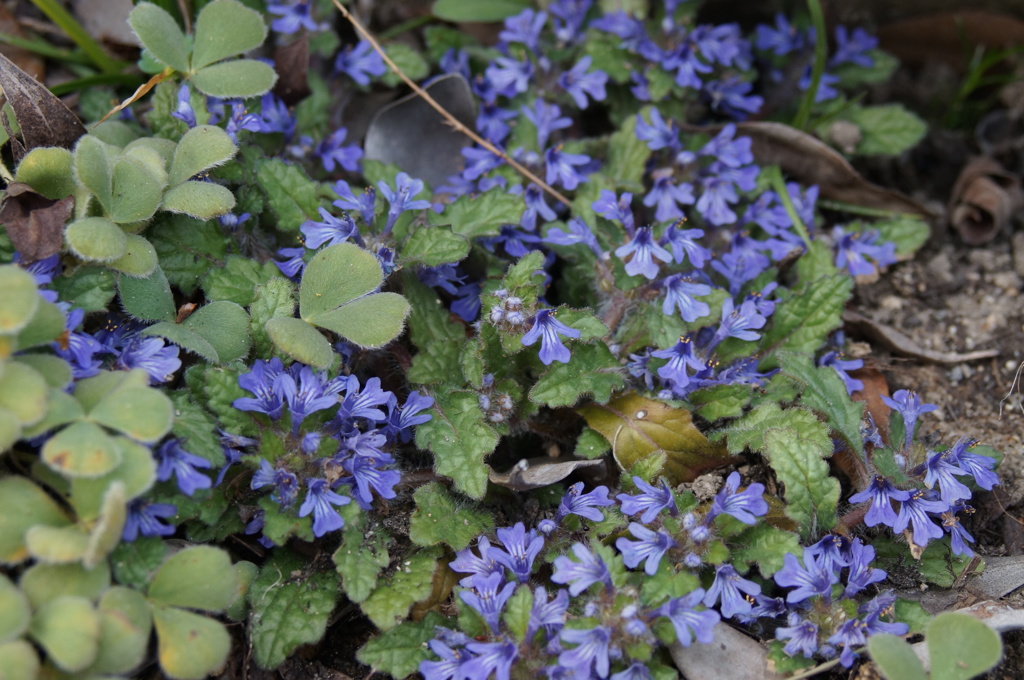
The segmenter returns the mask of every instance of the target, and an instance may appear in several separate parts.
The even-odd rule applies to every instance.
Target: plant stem
[[[836,211],[867,217],[887,219],[911,219],[920,220],[921,216],[915,213],[903,212],[874,208],[838,201],[826,199],[819,199],[817,203],[821,208]]]
[[[778,166],[774,166],[768,170],[771,186],[778,196],[789,218],[790,218],[794,228],[803,241],[808,251],[811,246],[811,241],[808,230],[797,213],[790,196],[783,177],[781,170]]]
[[[390,39],[430,22],[435,18],[428,14],[408,20],[390,28],[380,34],[380,38],[385,40]]]
[[[443,116],[452,128],[468,137],[476,143],[500,158],[555,199],[567,206],[571,207],[571,201],[518,162],[460,122],[401,70],[385,52],[371,33],[337,0],[332,0],[333,4],[352,25],[360,36],[367,41],[381,57],[389,68],[394,73],[409,87],[435,110]]]
[[[793,123],[793,127],[802,130],[807,128],[827,59],[827,39],[825,23],[820,0],[808,0],[808,6],[815,31],[815,41],[814,60],[809,88],[805,94]]]
[[[58,26],[74,41],[99,69],[105,73],[118,73],[121,69],[120,63],[108,55],[104,49],[65,8],[55,0],[32,0],[33,4]]]

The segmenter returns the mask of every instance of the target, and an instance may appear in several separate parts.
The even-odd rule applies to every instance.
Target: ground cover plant
[[[864,29],[841,26],[827,33],[819,4],[752,29],[698,20],[699,2],[437,2],[419,47],[373,36],[343,4],[214,0],[191,4],[137,2],[127,21],[143,47],[135,64],[92,58],[95,82],[147,83],[118,106],[83,92],[74,113],[17,67],[3,63],[0,84],[7,93],[0,285],[0,678],[229,677],[280,668],[326,638],[348,637],[346,667],[400,678],[672,678],[694,661],[690,652],[738,629],[775,674],[848,669],[870,656],[887,678],[928,677],[905,638],[925,634],[934,678],[971,678],[999,661],[1000,636],[964,614],[932,615],[894,590],[893,571],[945,588],[983,567],[967,523],[977,497],[999,485],[1000,453],[972,435],[936,442],[917,433],[935,406],[911,384],[891,391],[865,385],[842,331],[844,309],[856,286],[915,254],[929,236],[925,207],[860,178],[842,156],[900,154],[920,142],[926,123],[900,105],[863,105],[856,88],[888,80],[897,64]],[[341,123],[331,98],[410,90],[356,135]],[[814,152],[858,189],[827,195],[791,159]],[[86,56],[97,47],[69,16],[62,18]],[[492,42],[458,29],[463,21],[494,24]],[[749,654],[751,647],[730,641],[728,654]]]

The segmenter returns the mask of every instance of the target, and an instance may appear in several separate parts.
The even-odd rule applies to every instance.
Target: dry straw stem
[[[522,165],[511,158],[501,150],[461,123],[422,88],[414,82],[391,60],[371,33],[337,0],[331,0],[336,8],[353,26],[359,35],[368,42],[381,57],[390,69],[394,73],[420,97],[445,118],[449,125],[495,155],[501,158],[512,167],[559,202],[571,207],[571,201]]]

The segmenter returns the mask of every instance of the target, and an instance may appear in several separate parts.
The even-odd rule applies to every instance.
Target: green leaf
[[[34,369],[27,365],[15,362],[8,362],[0,374],[0,407],[14,414],[22,426],[30,426],[41,421],[46,414],[50,387],[42,376]]]
[[[30,627],[30,635],[47,653],[48,659],[64,672],[73,673],[83,669],[93,662],[96,656],[100,631],[100,616],[87,599],[67,596],[55,599],[47,603],[37,610]]]
[[[95,521],[89,534],[86,549],[82,557],[82,563],[87,569],[91,569],[106,561],[109,554],[121,540],[125,524],[127,520],[127,499],[124,484],[119,481],[114,481],[109,484],[103,499],[99,514]]]
[[[816,367],[809,357],[794,354],[780,353],[784,374],[794,379],[802,386],[801,403],[806,406],[827,416],[829,425],[845,440],[848,447],[863,459],[864,455],[863,440],[860,430],[864,407],[863,403],[851,401],[846,386],[835,370],[829,367]]]
[[[249,414],[234,408],[232,404],[236,399],[252,395],[237,384],[240,373],[249,371],[244,367],[234,367],[230,369],[208,366],[195,373],[190,369],[186,374],[190,387],[204,405],[215,415],[225,430],[246,435],[254,434],[254,427],[252,418]],[[193,385],[193,374],[199,377]]]
[[[250,326],[256,356],[264,358],[269,357],[273,344],[264,326],[269,320],[280,317],[290,318],[294,313],[296,303],[294,297],[294,288],[291,282],[279,276],[275,275],[265,283],[255,287],[253,293],[253,299],[249,308],[251,319]],[[246,262],[251,262],[246,258],[241,258]]]
[[[283,231],[297,231],[304,221],[319,219],[319,185],[308,177],[300,165],[286,163],[279,159],[264,159],[257,164],[256,181],[266,194],[268,203],[278,218],[276,226]]]
[[[219,127],[210,125],[198,125],[187,132],[181,139],[175,149],[168,176],[168,184],[176,185],[217,166],[224,164],[233,157],[237,151],[236,145],[224,130]],[[236,26],[230,31],[219,30],[221,34],[227,36],[234,35]],[[216,0],[216,5],[234,0]],[[202,11],[200,16],[208,10],[210,5]]]
[[[20,162],[15,173],[14,181],[28,184],[38,193],[51,200],[59,200],[74,193],[75,185],[72,167],[74,158],[67,149],[56,147],[37,147],[29,152]]]
[[[610,444],[600,433],[590,427],[585,427],[577,439],[573,455],[580,458],[587,459],[595,459],[603,456],[610,451]]]
[[[0,573],[0,646],[20,637],[29,626],[32,616],[32,608],[28,597],[4,575]]]
[[[635,133],[636,123],[636,116],[630,116],[620,129],[612,134],[609,140],[607,170],[619,187],[638,191],[642,189],[642,180],[647,160],[652,153],[646,142],[638,138]],[[644,118],[650,117],[648,112]]]
[[[160,264],[171,285],[180,289],[186,296],[190,296],[210,269],[221,264],[226,253],[227,242],[219,224],[214,221],[202,221],[183,215],[160,214],[148,234],[159,256]]]
[[[416,509],[410,517],[409,538],[415,545],[430,546],[444,542],[456,551],[466,548],[475,537],[493,529],[494,519],[488,512],[464,508],[460,509],[459,504],[445,489],[440,483],[435,482],[420,487],[414,494]]]
[[[225,58],[246,52],[261,45],[266,38],[267,29],[260,14],[234,0],[215,0],[205,6],[196,17],[194,47],[191,62],[191,69],[196,70]]]
[[[751,398],[751,391],[748,385],[717,385],[695,391],[689,397],[689,402],[695,407],[695,411],[705,420],[712,421],[722,418],[732,418],[741,415]]]
[[[827,335],[840,325],[843,308],[852,291],[853,281],[849,276],[841,275],[809,282],[801,286],[786,299],[776,305],[771,327],[764,333],[761,343],[762,352],[767,353],[783,350],[812,355],[823,343]],[[766,367],[763,362],[760,367],[763,371]]]
[[[513,640],[520,643],[525,639],[534,600],[533,594],[528,585],[523,584],[519,586],[506,604],[502,618],[512,635]]]
[[[422,449],[428,449],[435,454],[435,468],[437,473],[452,478],[458,490],[473,498],[482,499],[486,490],[488,475],[488,468],[483,462],[484,457],[496,448],[499,436],[485,421],[475,393],[455,390],[440,390],[431,393],[436,402],[431,410],[432,419],[416,428],[416,445]]]
[[[853,108],[848,118],[860,128],[862,137],[855,152],[860,155],[897,155],[915,146],[924,136],[927,130],[927,124],[915,114],[909,111],[900,104]]]
[[[232,302],[246,308],[253,302],[256,287],[278,276],[278,270],[271,261],[260,264],[255,260],[237,255],[229,255],[223,267],[212,269],[203,280],[202,286],[208,300],[219,300]]]
[[[361,347],[368,348],[377,348],[382,347],[398,337],[404,328],[406,318],[410,311],[410,304],[398,293],[383,292],[364,296],[331,311],[314,316],[310,320],[313,324],[332,331]]]
[[[428,213],[428,219],[432,225],[449,225],[452,232],[471,239],[482,236],[495,236],[499,234],[500,227],[505,224],[518,224],[525,206],[522,196],[509,193],[499,187],[478,195],[466,194],[458,198],[445,208],[442,214]]]
[[[138,441],[148,443],[154,443],[160,440],[170,431],[173,421],[173,406],[169,398],[163,393],[155,388],[145,387],[123,386],[103,398],[97,406],[88,412],[89,419],[93,422],[121,432]]]
[[[146,277],[153,273],[158,265],[158,258],[154,248],[148,240],[141,236],[134,234],[127,234],[125,252],[121,257],[107,265],[110,268],[128,275],[136,277]]]
[[[167,675],[176,680],[201,680],[224,666],[231,648],[231,638],[223,624],[205,616],[170,607],[155,606],[152,611],[158,642],[158,656],[161,668]]]
[[[113,470],[120,461],[120,451],[105,432],[97,424],[81,421],[72,424],[47,440],[42,449],[42,459],[53,470],[68,477],[99,477]]]
[[[130,156],[122,155],[114,161],[112,175],[112,191],[109,212],[110,219],[121,224],[133,223],[148,219],[153,216],[160,204],[165,181],[151,170],[146,164]]]
[[[587,55],[591,56],[593,61],[593,68],[605,71],[613,82],[621,84],[628,83],[634,69],[631,63],[631,55],[621,48],[621,41],[615,36],[600,33],[589,36],[584,45]]]
[[[410,263],[417,262],[429,266],[435,266],[446,263],[455,263],[461,261],[470,253],[470,243],[464,236],[454,233],[449,226],[440,226],[422,227],[415,229],[401,246],[400,251],[402,259]]]
[[[0,336],[19,332],[27,326],[36,312],[41,300],[34,280],[31,274],[14,265],[0,266],[0,290],[4,291],[3,299],[0,303]]]
[[[231,211],[235,205],[234,195],[225,187],[205,181],[186,181],[171,188],[163,194],[163,201],[160,207],[168,212],[188,215],[199,219],[208,220],[225,214]]]
[[[118,583],[142,591],[147,587],[152,576],[165,559],[168,548],[160,537],[141,537],[133,542],[122,542],[113,552],[110,559],[111,568]]]
[[[564,406],[574,406],[583,396],[590,395],[596,403],[606,403],[611,397],[612,393],[625,385],[625,375],[618,361],[603,343],[596,344],[577,346],[572,349],[572,358],[568,364],[555,363],[541,376],[529,393],[530,400],[553,408]]]
[[[126,235],[114,222],[104,217],[89,217],[75,221],[68,225],[65,231],[65,240],[69,249],[77,256],[85,260],[101,262],[111,262],[123,256],[127,245]]]
[[[149,448],[124,437],[115,437],[110,439],[118,449],[122,460],[110,473],[98,478],[75,478],[71,480],[71,492],[72,502],[80,519],[91,521],[101,514],[104,499],[111,484],[117,482],[122,483],[127,501],[143,494],[151,488],[156,478],[156,463]]]
[[[431,11],[435,17],[453,22],[473,22],[490,23],[499,22],[507,18],[518,14],[530,5],[522,0],[477,0],[472,3],[466,3],[459,0],[436,0]]]
[[[6,476],[0,479],[0,563],[9,564],[17,564],[29,558],[25,543],[25,533],[34,526],[66,526],[70,521],[64,512],[51,497],[32,481],[22,476]]]
[[[388,45],[384,48],[385,52],[402,72],[414,81],[420,81],[429,74],[429,66],[423,56],[415,49],[404,43],[397,42]],[[395,87],[403,82],[399,76],[389,69],[381,78],[381,82],[390,87]]]
[[[300,290],[300,316],[313,324],[314,318],[378,288],[383,280],[383,274],[378,260],[373,254],[351,243],[342,243],[319,251],[307,265],[303,275]]]
[[[438,547],[422,549],[400,561],[398,570],[392,574],[388,582],[380,585],[368,599],[361,604],[362,610],[380,630],[386,631],[401,623],[406,618],[412,605],[425,599],[431,594],[434,572],[438,567],[442,552]]]
[[[182,441],[182,445],[190,452],[207,460],[215,467],[223,466],[225,459],[216,431],[219,424],[199,404],[193,401],[190,394],[182,389],[168,393],[174,405],[175,416],[172,433]]]
[[[216,301],[203,306],[184,320],[181,324],[209,343],[216,353],[219,362],[227,363],[244,358],[248,353],[252,343],[249,334],[249,316],[242,307],[231,301]]]
[[[205,67],[192,75],[190,80],[200,92],[208,96],[227,99],[234,98],[247,98],[260,96],[268,92],[276,84],[277,76],[272,67],[260,61],[249,59],[239,59]]]
[[[414,383],[424,385],[450,382],[453,375],[458,375],[461,370],[460,359],[460,353],[462,346],[457,341],[448,340],[429,343],[424,349],[413,357],[412,364],[407,374],[407,378]]]
[[[910,256],[925,244],[931,235],[931,229],[926,221],[909,217],[900,217],[866,224],[856,223],[850,226],[874,229],[879,233],[879,240],[883,242],[893,242],[896,246],[896,255],[901,256]]]
[[[955,612],[945,612],[935,617],[926,630],[932,680],[968,680],[983,673],[996,665],[1002,656],[1002,642],[999,634],[977,619],[967,614]]]
[[[4,644],[0,644],[0,668],[5,668],[5,680],[35,680],[39,676],[40,662],[33,646],[25,640],[17,640]]]
[[[80,527],[75,525],[56,527],[37,525],[30,528],[25,535],[25,541],[29,554],[38,561],[50,564],[65,564],[82,561],[89,547],[89,535]]]
[[[65,320],[63,311],[56,305],[45,301],[41,301],[30,321],[17,335],[14,339],[14,345],[17,349],[22,350],[46,344],[57,339],[64,331]],[[5,340],[1,335],[0,342],[10,342],[9,338]]]
[[[786,515],[797,522],[802,534],[808,536],[832,529],[836,520],[836,511],[840,491],[838,481],[830,476],[828,465],[821,457],[831,455],[832,447],[827,428],[815,419],[813,423],[806,421],[796,427],[776,427],[764,432],[765,447],[764,452],[779,479],[785,485]],[[784,418],[785,422],[794,423],[793,418]]]
[[[918,568],[922,579],[943,588],[950,588],[962,572],[967,568],[971,559],[963,555],[953,555],[948,539],[930,542],[918,562]],[[983,565],[975,571],[983,571]]]
[[[70,275],[57,277],[52,284],[53,289],[57,292],[60,300],[68,303],[73,307],[83,309],[86,313],[105,310],[115,294],[115,274],[107,269],[99,267],[84,266],[77,269]]]
[[[101,594],[110,587],[110,568],[104,563],[93,569],[86,569],[79,563],[57,565],[37,563],[24,572],[19,581],[19,586],[33,608],[38,610],[46,603],[59,597],[74,596],[91,601],[98,599]]]
[[[366,533],[362,514],[359,521],[348,521],[344,529],[344,540],[332,557],[342,581],[342,586],[346,595],[352,602],[361,603],[371,594],[376,586],[381,570],[389,565],[390,557],[387,548],[387,535],[378,530]]]
[[[174,18],[166,11],[149,2],[144,2],[137,5],[129,15],[128,21],[140,41],[154,58],[177,71],[184,73],[189,71],[188,56],[186,38]]]
[[[118,290],[123,308],[130,315],[138,319],[150,321],[173,321],[175,317],[175,309],[173,296],[168,282],[162,270],[158,266],[148,277],[140,278],[122,276],[118,277]]]
[[[911,647],[903,637],[889,634],[875,634],[868,639],[867,648],[871,657],[886,680],[927,680],[928,675]]]
[[[590,403],[578,410],[590,427],[599,432],[612,444],[613,455],[621,470],[630,470],[637,462],[663,451],[668,456],[663,473],[673,485],[693,480],[706,470],[726,464],[731,460],[724,446],[710,442],[693,424],[690,412],[684,409],[671,407],[661,402],[648,399],[634,393],[626,393],[603,405]]]
[[[109,210],[111,202],[112,160],[117,153],[117,148],[100,141],[97,137],[90,135],[85,135],[78,142],[75,149],[75,174],[79,182],[87,188],[97,199],[104,208]]]
[[[215,349],[208,341],[184,326],[169,322],[158,322],[142,331],[142,335],[162,337],[184,349],[194,353],[212,363],[220,363],[219,357]]]
[[[192,546],[172,555],[158,570],[149,586],[147,593],[150,600],[159,605],[175,606],[214,612],[224,611],[234,599],[237,586],[236,574],[226,551],[210,546]]]
[[[250,587],[248,597],[251,608],[249,631],[255,653],[255,659],[260,668],[271,669],[277,667],[301,645],[316,643],[322,638],[338,594],[338,580],[335,574],[324,572],[309,572],[304,569],[304,561],[293,554],[280,550],[265,565]]]
[[[418,280],[413,272],[403,272],[403,290],[411,305],[411,310],[409,319],[410,335],[414,344],[422,351],[430,342],[444,340],[454,340],[465,341],[465,327],[452,321],[450,313],[435,292]]]
[[[85,672],[91,674],[127,674],[141,664],[147,652],[152,628],[152,618],[149,607],[145,599],[139,592],[125,587],[115,586],[105,592],[99,603],[99,612],[101,619],[101,631],[96,660]]]
[[[357,653],[357,659],[377,672],[389,674],[395,678],[402,679],[416,672],[421,662],[431,658],[427,643],[436,636],[435,628],[445,624],[447,620],[434,611],[428,611],[422,621],[404,621],[398,626],[372,639],[360,648]]]
[[[740,572],[745,572],[752,564],[756,563],[762,576],[767,579],[782,568],[784,564],[784,557],[787,553],[801,554],[800,540],[796,534],[779,529],[766,523],[760,523],[745,530],[729,541],[735,543],[730,552],[731,561]]]
[[[329,342],[315,327],[301,319],[280,316],[269,319],[264,326],[267,335],[276,347],[296,360],[318,368],[327,368],[332,364],[335,358],[335,353]]]

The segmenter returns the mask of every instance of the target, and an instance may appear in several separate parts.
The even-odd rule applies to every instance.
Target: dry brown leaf
[[[494,484],[518,491],[525,491],[545,487],[559,482],[575,472],[585,470],[595,472],[603,472],[605,467],[604,459],[562,461],[545,457],[531,459],[522,459],[507,472],[499,473],[491,469],[489,473],[489,480]]]
[[[866,415],[870,415],[879,429],[879,433],[884,441],[888,443],[888,430],[885,426],[888,420],[891,409],[881,398],[890,396],[890,391],[886,380],[882,372],[875,368],[865,367],[850,372],[850,376],[864,383],[864,388],[853,393],[850,399],[865,403]]]
[[[950,9],[947,1],[945,11],[933,11],[941,8],[932,0],[920,0],[920,7],[925,13],[889,22],[882,19],[878,32],[881,48],[897,56],[902,63],[922,64],[928,61],[944,62],[961,72],[966,70],[971,54],[963,45],[978,45],[993,49],[1003,49],[1024,43],[1024,23],[1021,19],[1002,12],[965,8],[968,2],[960,1],[961,8]],[[889,6],[901,5],[887,0],[876,0]],[[868,14],[878,21],[878,14]]]
[[[27,152],[35,147],[53,146],[71,148],[86,131],[78,117],[44,86],[0,53],[0,85],[16,116],[24,142],[24,146],[15,139],[11,139],[12,151],[16,165]]]
[[[0,210],[0,218],[14,246],[26,263],[34,262],[58,253],[62,247],[64,226],[71,215],[74,204],[74,197],[70,196],[57,200],[48,199],[35,192],[27,183],[10,183],[6,189],[7,195]]]
[[[953,188],[950,198],[948,212],[950,223],[967,245],[981,245],[989,242],[1007,228],[1013,215],[1024,206],[1024,196],[1019,179],[1007,171],[996,160],[985,157],[977,157],[970,160],[961,172]]]
[[[967,353],[941,352],[926,349],[921,347],[912,339],[888,325],[882,324],[851,310],[846,310],[843,314],[844,325],[849,332],[874,341],[895,354],[917,359],[924,362],[939,364],[954,364],[995,357],[1000,355],[999,349],[981,350]]]
[[[311,93],[308,83],[309,57],[308,33],[303,32],[298,40],[288,45],[277,47],[274,53],[274,64],[278,79],[273,92],[287,104],[292,107]]]

